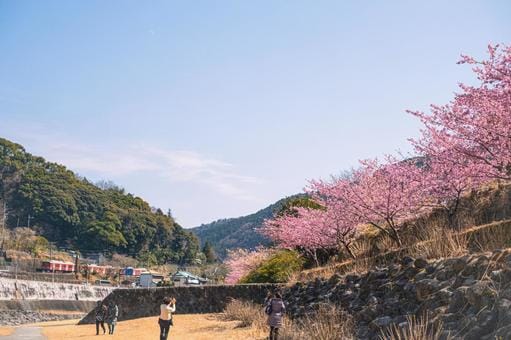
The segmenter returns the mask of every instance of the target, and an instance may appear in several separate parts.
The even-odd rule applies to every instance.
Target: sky
[[[511,1],[145,1],[0,1],[0,136],[24,145],[27,151],[63,165],[93,181],[110,180],[158,208],[170,209],[181,226],[192,227],[218,219],[250,214],[281,198],[302,191],[308,180],[337,174],[358,164],[358,160],[411,150],[407,139],[418,135],[419,123],[404,110],[427,110],[430,103],[448,103],[460,82],[475,82],[469,67],[456,64],[462,52],[483,59],[488,43],[511,43]]]

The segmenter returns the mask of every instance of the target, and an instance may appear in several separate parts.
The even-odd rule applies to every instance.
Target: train
[[[122,268],[110,266],[104,266],[92,264],[83,264],[79,266],[80,271],[84,272],[88,272],[92,274],[106,275],[111,273],[118,272],[122,275],[127,276],[133,276],[138,277],[142,273],[147,272],[146,268],[136,268],[130,267]],[[75,272],[76,267],[75,263],[63,261],[53,260],[41,262],[41,267],[37,270],[43,272],[70,273]]]
[[[50,260],[52,261],[43,261],[40,266],[39,271],[46,272],[55,272],[70,273],[75,271],[75,264],[72,262],[59,261],[55,260]]]
[[[42,261],[40,266],[39,271],[46,272],[69,273],[75,272],[76,267],[75,263],[71,262],[62,261],[56,260]],[[111,266],[102,266],[91,264],[83,264],[78,267],[82,271],[87,271],[92,274],[100,274],[104,275],[118,269]]]

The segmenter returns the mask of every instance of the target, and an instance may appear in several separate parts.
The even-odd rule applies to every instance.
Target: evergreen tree
[[[210,242],[208,241],[206,241],[203,247],[202,251],[206,258],[207,263],[213,263],[217,260],[217,256],[215,251]]]

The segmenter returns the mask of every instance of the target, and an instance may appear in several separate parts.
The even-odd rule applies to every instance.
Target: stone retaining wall
[[[104,298],[115,288],[89,285],[54,282],[56,283],[40,281],[22,280],[0,277],[0,300],[10,300],[14,299],[25,300],[75,300],[96,301]]]
[[[240,299],[262,304],[266,295],[268,290],[272,290],[278,287],[278,285],[272,284],[247,284],[245,285],[219,285],[175,287],[158,288],[118,289],[114,291],[105,298],[104,302],[108,303],[113,300],[119,307],[119,320],[127,320],[158,315],[161,302],[165,296],[173,296],[177,299],[176,310],[176,314],[203,313],[217,313],[223,311],[227,303],[232,299]],[[91,311],[87,316],[80,321],[80,324],[88,324],[94,322],[94,311]]]
[[[440,339],[447,339],[452,335],[455,339],[474,340],[511,339],[511,248],[482,254],[474,254],[451,258],[429,261],[421,258],[403,257],[400,262],[384,267],[376,268],[360,275],[334,275],[328,279],[319,279],[304,283],[300,282],[284,290],[284,299],[287,304],[288,315],[294,318],[299,318],[309,314],[322,304],[337,305],[352,315],[357,327],[357,339],[379,339],[382,330],[394,326],[401,328],[408,328],[408,316],[427,317],[430,329],[443,325],[443,329]]]

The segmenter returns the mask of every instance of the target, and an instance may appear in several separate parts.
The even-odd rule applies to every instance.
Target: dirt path
[[[171,329],[169,339],[184,340],[248,340],[252,339],[257,340],[264,339],[264,335],[250,328],[236,328],[238,322],[232,321],[220,321],[217,314],[189,314],[187,315],[174,315],[174,327]],[[68,321],[50,322],[37,325],[42,328],[42,333],[46,336],[48,340],[64,340],[73,339],[88,340],[99,339],[95,334],[95,325],[76,325],[77,320],[66,320]],[[119,322],[114,335],[105,335],[105,339],[122,339],[153,340],[159,338],[159,328],[157,322],[157,317],[151,317],[134,320]],[[100,339],[104,337],[101,334]]]
[[[14,332],[10,335],[4,336],[0,336],[0,340],[46,340],[47,338],[41,334],[41,328],[37,327],[25,326],[17,328],[16,328]]]

